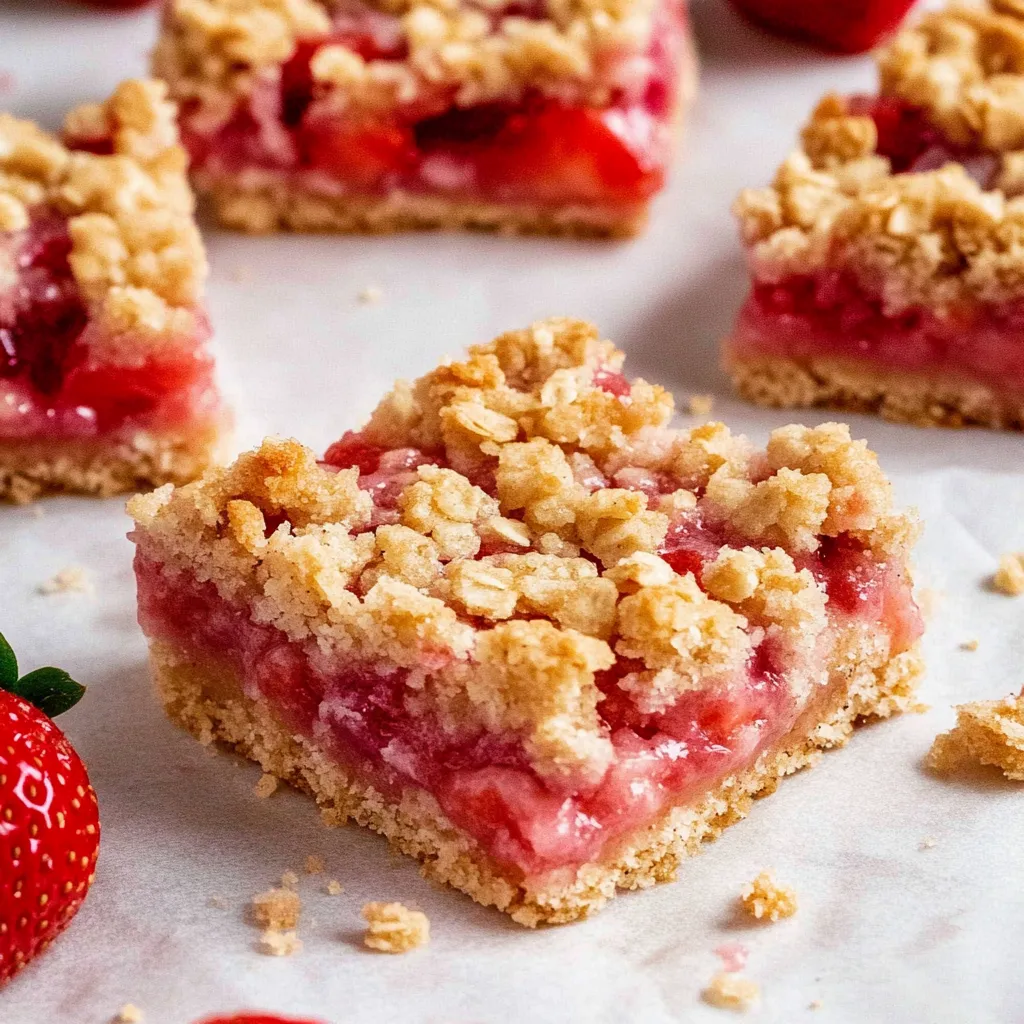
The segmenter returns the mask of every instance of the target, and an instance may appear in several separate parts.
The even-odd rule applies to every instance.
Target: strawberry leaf
[[[77,703],[85,692],[85,687],[73,680],[66,671],[52,667],[43,667],[28,673],[20,678],[15,685],[8,688],[14,693],[31,703],[49,717],[53,718],[68,710]]]
[[[18,663],[13,650],[4,636],[0,632],[0,689],[10,690],[18,683]]]

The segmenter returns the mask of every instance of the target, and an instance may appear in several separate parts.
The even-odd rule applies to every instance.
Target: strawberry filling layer
[[[396,191],[502,203],[520,202],[541,205],[625,206],[643,203],[661,188],[669,155],[687,27],[685,11],[679,0],[664,0],[655,17],[655,30],[646,54],[621,54],[623,67],[631,60],[630,86],[615,89],[607,106],[594,107],[534,92],[517,101],[458,106],[452,89],[426,85],[416,98],[389,110],[367,110],[340,103],[337,92],[313,80],[310,63],[322,46],[342,44],[365,59],[398,64],[407,58],[406,44],[396,18],[359,5],[346,5],[335,15],[335,31],[325,39],[302,41],[282,70],[280,84],[261,83],[227,123],[209,129],[202,110],[185,103],[182,112],[183,135],[195,166],[212,178],[232,178],[252,169],[293,178],[305,188],[327,194],[380,196]],[[517,17],[538,17],[529,5],[515,5]]]
[[[38,217],[23,231],[0,234],[0,439],[28,439],[48,436],[86,438],[137,427],[170,430],[213,418],[216,402],[212,379],[212,361],[203,348],[210,330],[201,316],[194,339],[174,347],[174,354],[144,359],[129,365],[110,365],[92,357],[93,346],[106,341],[91,320],[69,265],[71,242],[66,222],[53,214]],[[144,347],[128,336],[117,338],[126,350]]]
[[[777,283],[756,283],[742,310],[728,347],[729,355],[740,360],[764,356],[805,360],[827,357],[881,366],[893,371],[938,375],[982,383],[994,392],[1015,399],[1024,394],[1024,347],[1019,339],[1024,325],[1024,301],[996,306],[983,306],[951,311],[942,317],[924,308],[911,308],[896,316],[886,314],[880,299],[866,294],[849,275],[832,271],[813,277],[796,277]]]
[[[224,600],[213,585],[168,572],[146,555],[143,537],[136,558],[141,626],[149,637],[165,641],[215,671],[224,664],[238,676],[249,699],[265,699],[288,729],[309,739],[396,801],[408,787],[431,792],[447,816],[505,868],[523,877],[540,877],[609,855],[618,840],[653,822],[670,807],[696,801],[726,776],[744,768],[792,728],[801,709],[790,688],[788,654],[769,635],[754,646],[747,665],[724,685],[687,693],[660,714],[641,711],[619,682],[643,666],[622,658],[596,678],[603,697],[597,709],[614,751],[612,763],[601,779],[537,773],[519,735],[475,730],[445,731],[417,701],[418,691],[407,685],[408,670],[389,664],[369,664],[325,655],[314,641],[294,643],[275,628],[253,622],[247,606]],[[921,633],[921,621],[901,567],[879,562],[849,537],[826,540],[815,554],[800,560],[826,586],[830,622],[818,652],[827,659],[837,631],[860,622],[889,635],[892,654],[908,648]],[[352,433],[329,450],[326,465],[359,467],[361,485],[375,497],[374,525],[388,521],[415,465],[443,461],[411,449],[385,452]],[[677,571],[699,573],[731,538],[713,511],[703,503],[673,523],[661,552]],[[631,478],[644,490],[674,489],[678,484],[636,469]],[[444,667],[448,654],[424,651],[422,665],[432,672]],[[623,487],[631,473],[615,475]]]

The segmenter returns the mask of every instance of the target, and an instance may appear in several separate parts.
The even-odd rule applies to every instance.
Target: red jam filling
[[[268,1014],[246,1012],[244,1013],[204,1018],[195,1024],[324,1024],[322,1022]]]
[[[368,60],[401,61],[407,57],[406,45],[393,18],[358,6],[336,15],[334,32],[327,39],[302,41],[283,67],[279,89],[257,92],[214,136],[196,129],[187,104],[183,111],[184,135],[194,163],[215,174],[234,174],[250,166],[305,175],[310,187],[315,180],[327,190],[380,194],[395,189],[476,197],[498,202],[625,204],[644,202],[663,186],[685,31],[685,13],[677,0],[666,0],[656,17],[658,23],[646,56],[650,68],[642,87],[614,96],[606,108],[587,107],[533,93],[517,103],[488,103],[464,108],[455,106],[447,89],[384,113],[337,112],[312,77],[310,62],[321,47],[341,43]],[[517,15],[534,18],[539,13],[526,4]]]
[[[92,325],[69,264],[71,242],[65,220],[54,216],[37,217],[26,230],[0,236],[0,438],[22,438],[48,435],[86,437],[132,425],[174,427],[213,413],[212,361],[199,347],[210,331],[201,321],[195,346],[177,356],[149,359],[139,365],[115,366],[98,363],[89,357]]]
[[[613,763],[599,782],[542,777],[531,765],[518,735],[467,731],[455,736],[406,709],[407,669],[326,659],[313,644],[292,643],[274,628],[253,623],[246,608],[223,601],[212,585],[167,575],[140,551],[136,558],[141,623],[146,633],[213,659],[227,659],[243,681],[248,696],[266,698],[289,728],[314,739],[340,761],[355,767],[394,797],[409,785],[432,792],[447,815],[497,861],[525,876],[538,876],[595,859],[618,838],[646,824],[673,805],[696,798],[729,773],[740,769],[790,729],[798,711],[787,685],[785,656],[767,639],[756,647],[744,672],[722,689],[686,693],[663,714],[642,713],[618,684],[626,674],[643,667],[621,658],[596,680],[604,696],[597,709],[614,749]],[[897,566],[880,563],[847,537],[825,542],[816,554],[803,560],[827,588],[831,622],[866,621],[891,634],[893,652],[907,648],[922,632],[908,582]],[[412,449],[385,451],[350,433],[328,451],[325,464],[360,468],[360,483],[378,505],[375,521],[386,515],[418,464],[437,462]],[[673,524],[661,553],[679,571],[697,575],[730,538],[703,503]],[[442,668],[447,655],[424,651],[424,666]]]

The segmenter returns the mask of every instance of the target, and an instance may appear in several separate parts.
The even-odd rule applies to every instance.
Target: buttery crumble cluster
[[[783,163],[771,188],[743,191],[734,208],[758,278],[769,282],[828,269],[845,269],[871,293],[879,295],[887,312],[896,314],[912,306],[948,309],[966,300],[996,303],[1019,297],[1024,251],[1024,6],[1014,0],[995,0],[981,5],[957,4],[925,15],[880,51],[881,94],[921,106],[952,143],[990,152],[998,165],[994,191],[983,191],[960,164],[951,163],[931,172],[891,174],[889,160],[877,154],[878,134],[872,117],[851,114],[845,98],[832,94],[821,101],[803,133],[803,146]]]
[[[429,715],[453,731],[476,726],[520,735],[539,773],[601,776],[613,752],[598,711],[597,673],[630,658],[621,686],[644,714],[662,712],[686,690],[727,684],[766,630],[791,656],[797,698],[809,694],[821,665],[810,655],[826,621],[826,594],[808,570],[796,568],[792,555],[814,551],[821,537],[850,532],[883,557],[902,559],[914,529],[891,509],[890,489],[872,453],[838,424],[778,429],[762,454],[717,422],[686,430],[667,429],[673,401],[663,388],[618,377],[623,355],[586,323],[552,319],[471,349],[467,361],[446,364],[411,385],[400,384],[380,403],[360,437],[388,449],[420,449],[445,462],[408,471],[395,510],[374,509],[354,469],[332,470],[294,441],[273,440],[186,488],[166,487],[131,501],[140,553],[168,572],[213,582],[224,599],[249,605],[252,617],[332,656],[391,663],[408,670],[408,713]],[[707,521],[721,522],[746,544],[724,548],[703,572],[703,589],[690,573],[680,574],[659,554],[671,522],[698,507]],[[656,479],[676,481],[675,491],[639,490]]]
[[[765,918],[774,923],[781,919],[793,916],[798,908],[796,891],[789,886],[779,885],[771,871],[762,871],[750,882],[746,884],[741,893],[740,900],[745,910],[758,920]]]
[[[18,232],[30,226],[30,211],[45,206],[67,219],[72,242],[70,267],[95,321],[105,328],[93,336],[94,354],[106,362],[135,362],[156,347],[191,335],[207,267],[201,239],[192,219],[193,198],[186,179],[187,156],[178,144],[174,105],[166,99],[167,86],[157,81],[125,81],[105,104],[87,105],[69,113],[64,132],[70,143],[109,140],[111,155],[69,149],[32,123],[0,114],[0,232]]]
[[[378,952],[393,953],[404,953],[429,943],[430,925],[428,917],[423,912],[409,909],[401,903],[370,902],[362,908],[362,915],[368,924],[363,943],[369,948]]]
[[[1024,782],[1024,691],[1019,695],[996,700],[970,702],[956,707],[957,723],[951,731],[938,735],[929,754],[929,764],[938,771],[945,772],[953,771],[960,765],[969,760],[1000,768],[1008,779]]]
[[[653,31],[654,0],[543,0],[541,17],[525,17],[486,0],[380,0],[367,4],[367,23],[377,33],[385,31],[408,48],[404,59],[367,59],[342,42],[325,45],[312,59],[314,81],[330,89],[323,103],[329,108],[359,107],[368,110],[416,103],[432,96],[453,96],[459,106],[498,101],[516,101],[527,89],[583,99],[594,106],[607,103],[613,91],[641,88],[649,69],[643,56]],[[327,38],[332,28],[330,5],[322,0],[172,0],[154,59],[154,71],[170,83],[176,98],[198,101],[205,117],[214,125],[228,118],[238,99],[280,79],[280,67],[294,51],[297,40]]]

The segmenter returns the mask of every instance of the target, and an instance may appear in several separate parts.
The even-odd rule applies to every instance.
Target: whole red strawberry
[[[40,668],[19,678],[16,657],[0,633],[0,986],[47,946],[67,926],[83,902],[93,878],[100,837],[97,802],[84,765],[52,718],[77,703],[85,689],[59,668]]]
[[[835,51],[855,53],[870,49],[898,26],[916,0],[732,0],[735,7],[752,20],[770,29]]]

